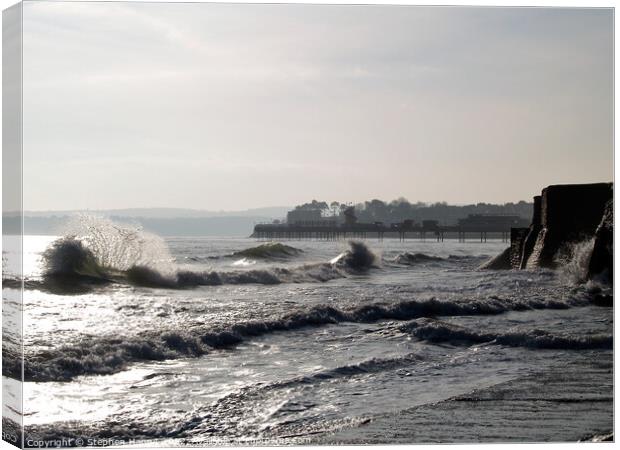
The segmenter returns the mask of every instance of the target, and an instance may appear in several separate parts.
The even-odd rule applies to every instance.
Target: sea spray
[[[133,268],[140,267],[148,268],[151,273],[157,273],[161,279],[170,278],[174,273],[173,259],[163,239],[153,234],[148,233],[139,228],[118,224],[105,218],[84,215],[80,215],[73,218],[66,226],[66,235],[52,242],[42,254],[42,280],[27,280],[24,287],[49,291],[55,293],[78,294],[91,289],[92,285],[114,282],[126,282],[127,272]]]
[[[142,227],[118,223],[106,218],[88,215],[77,215],[66,225],[65,236],[79,240],[92,252],[101,266],[121,271],[126,270],[134,266],[147,266],[160,271],[169,271],[173,269],[173,263],[174,259],[171,255],[167,245],[163,239],[155,234],[144,231]]]
[[[594,245],[594,238],[590,238],[574,243],[568,244],[560,251],[556,257],[556,261],[558,265],[561,276],[570,283],[575,284],[581,284],[587,282],[587,277],[588,267]]]
[[[248,267],[256,264],[256,261],[246,258],[242,258],[240,259],[235,261],[231,264],[232,266],[241,267]]]

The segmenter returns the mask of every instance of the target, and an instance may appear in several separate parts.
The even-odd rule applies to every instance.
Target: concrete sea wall
[[[485,264],[480,268],[493,269],[516,269],[557,268],[559,255],[569,253],[574,245],[585,240],[594,239],[594,245],[587,270],[589,279],[603,275],[611,282],[613,278],[613,183],[595,183],[590,184],[552,185],[543,189],[541,195],[534,197],[534,208],[532,222],[529,228],[512,228],[511,233],[511,245],[502,254]]]

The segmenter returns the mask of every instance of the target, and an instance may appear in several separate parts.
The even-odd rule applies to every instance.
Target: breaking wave
[[[525,331],[514,330],[501,333],[497,332],[478,332],[446,322],[427,318],[421,318],[402,325],[399,329],[420,339],[435,343],[444,343],[479,344],[484,343],[502,345],[512,347],[523,347],[530,348],[576,350],[593,349],[611,349],[613,345],[613,339],[612,335],[597,334],[581,336],[569,335],[558,335],[537,329]]]
[[[276,332],[281,332],[345,322],[374,322],[382,320],[409,320],[423,317],[469,315],[495,315],[510,311],[519,311],[535,309],[565,309],[581,303],[577,300],[566,302],[538,299],[516,300],[491,297],[486,299],[442,301],[435,299],[401,301],[391,304],[377,303],[342,309],[324,305],[294,312],[279,317],[215,326],[196,326],[181,331],[170,330],[147,332],[123,338],[118,336],[84,340],[78,344],[64,346],[29,356],[25,358],[24,376],[27,381],[58,381],[69,380],[79,375],[98,374],[111,374],[125,369],[128,364],[139,361],[157,361],[182,357],[194,357],[206,354],[211,350],[234,346],[250,338]],[[4,375],[16,378],[21,376],[20,368],[9,361],[3,368]]]
[[[204,286],[214,286],[226,284],[262,284],[267,285],[285,283],[323,282],[346,277],[346,268],[326,263],[311,264],[293,268],[278,268],[223,271],[195,271],[178,268],[163,270],[147,265],[135,265],[125,270],[102,266],[85,246],[73,238],[63,238],[53,244],[44,255],[45,262],[62,260],[61,270],[46,270],[41,281],[28,279],[25,283],[26,288],[37,289],[62,290],[82,292],[82,288],[98,284],[118,283],[144,287],[157,288],[182,289]]]
[[[164,240],[153,234],[145,232],[139,227],[119,224],[107,219],[85,215],[78,215],[68,224],[65,236],[54,241],[42,254],[42,280],[27,280],[24,286],[28,288],[38,288],[62,291],[66,289],[70,292],[90,285],[114,282],[122,282],[126,277],[127,272],[136,267],[148,267],[151,271],[160,273],[162,277],[173,275],[175,269],[172,257]]]
[[[331,264],[348,269],[349,271],[362,272],[366,271],[374,267],[378,267],[378,258],[364,243],[357,241],[350,241],[349,243],[350,249],[342,253],[330,261]]]
[[[364,271],[375,266],[376,256],[361,242],[350,242],[350,249],[329,263],[310,264],[294,268],[278,268],[226,271],[198,271],[186,270],[174,264],[166,245],[161,238],[145,233],[141,230],[119,225],[105,219],[81,218],[79,230],[57,240],[43,253],[43,280],[28,280],[24,287],[62,292],[82,292],[96,284],[117,283],[147,287],[179,289],[227,284],[266,284],[324,282]],[[234,256],[279,258],[298,254],[301,250],[282,244],[265,244],[238,252]]]

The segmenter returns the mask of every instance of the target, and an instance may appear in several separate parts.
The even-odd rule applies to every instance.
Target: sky
[[[24,210],[51,210],[162,207],[229,210],[304,203],[313,199],[346,202],[404,197],[412,201],[445,201],[456,204],[529,200],[548,184],[613,181],[613,12],[609,9],[572,9],[220,4],[26,2],[24,7],[23,56]]]

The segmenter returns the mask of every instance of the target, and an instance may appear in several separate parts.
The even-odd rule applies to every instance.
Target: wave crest
[[[276,332],[282,332],[345,322],[363,323],[384,320],[409,320],[422,317],[472,315],[494,315],[506,312],[533,309],[566,309],[574,304],[549,300],[515,300],[493,297],[485,299],[442,301],[434,298],[422,300],[411,300],[396,302],[392,304],[379,303],[362,305],[346,309],[340,309],[326,304],[296,311],[282,316],[216,326],[196,326],[182,331],[176,330],[153,331],[123,338],[116,336],[89,340],[25,357],[25,381],[58,381],[69,380],[80,375],[114,373],[124,369],[129,363],[145,360],[159,360],[202,355],[212,350],[233,346],[250,338]],[[490,341],[498,337],[468,333],[444,326],[441,322],[406,324],[402,331],[418,333],[420,338],[449,340],[459,338],[462,342]],[[7,363],[3,367],[3,374],[15,378],[21,378],[21,366]],[[18,372],[13,373],[10,368],[19,368]]]
[[[272,259],[284,259],[300,255],[303,251],[294,247],[280,243],[270,242],[232,253],[231,257],[236,258]]]
[[[43,253],[44,268],[43,269],[44,276],[89,276],[101,278],[105,275],[105,270],[100,264],[92,251],[85,246],[83,242],[73,237],[69,237],[54,241]]]
[[[405,265],[414,265],[423,263],[442,262],[446,259],[436,256],[429,255],[422,253],[414,253],[406,252],[398,255],[394,258],[393,262],[398,264]]]
[[[513,347],[519,347],[549,349],[581,350],[588,349],[611,349],[613,345],[613,337],[609,335],[597,334],[581,336],[569,335],[558,335],[539,329],[523,331],[515,330],[502,333],[494,332],[478,332],[446,322],[427,318],[412,321],[398,328],[399,329],[420,339],[435,343],[441,342],[473,344],[489,343]]]

